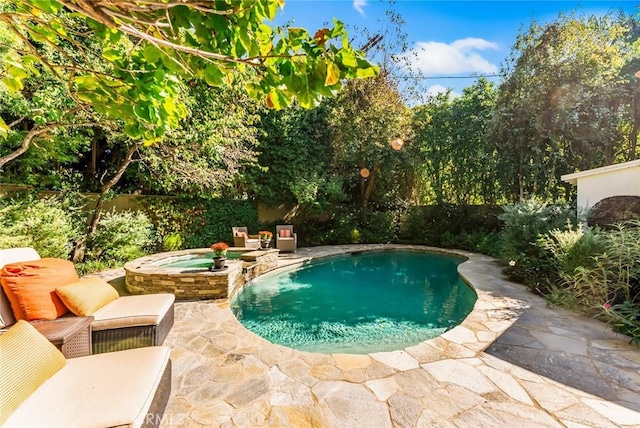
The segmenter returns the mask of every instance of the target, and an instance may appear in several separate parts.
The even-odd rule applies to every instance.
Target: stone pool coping
[[[351,245],[353,246],[302,248],[295,254],[279,257],[279,266],[290,266],[318,258],[362,250],[395,249],[430,250],[469,257],[458,269],[461,275],[476,288],[478,300],[467,320],[444,335],[398,351],[359,355],[309,353],[273,344],[245,329],[231,312],[228,299],[176,303],[176,322],[165,343],[170,347],[174,369],[173,390],[162,423],[163,427],[190,426],[248,427],[260,426],[359,427],[449,427],[459,426],[640,427],[640,412],[633,410],[640,390],[632,385],[640,365],[640,354],[620,337],[607,330],[602,323],[560,310],[546,308],[543,300],[501,276],[501,269],[491,257],[460,251],[446,251],[418,246],[384,245]],[[592,346],[612,356],[601,369],[610,376],[617,362],[628,369],[631,390],[623,391],[614,402],[565,385],[482,351],[490,341],[519,319],[527,321],[515,331],[533,327],[542,319],[563,326],[545,335],[555,337],[546,343],[557,351],[555,364],[583,335]],[[529,311],[536,311],[532,321]]]
[[[465,319],[458,325],[437,337],[403,349],[394,351],[389,351],[386,353],[397,353],[397,357],[401,356],[403,352],[411,353],[418,352],[424,352],[422,345],[449,348],[455,348],[459,351],[470,356],[482,351],[489,347],[500,334],[511,326],[514,313],[512,310],[521,307],[515,300],[496,296],[490,287],[486,287],[474,272],[475,266],[493,259],[480,254],[465,251],[415,245],[391,244],[358,244],[354,245],[316,247],[299,249],[295,257],[279,262],[278,268],[267,273],[272,275],[284,268],[291,268],[297,265],[301,266],[314,260],[349,254],[355,252],[369,251],[400,250],[450,255],[465,258],[463,262],[457,267],[458,273],[465,283],[472,288],[477,295],[477,299],[471,311]],[[245,285],[250,287],[250,282]],[[434,355],[436,359],[440,356]]]

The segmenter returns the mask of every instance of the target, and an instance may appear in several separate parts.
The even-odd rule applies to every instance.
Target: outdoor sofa
[[[162,345],[174,322],[174,294],[165,294],[155,294],[117,297],[91,314],[94,318],[91,327],[92,350],[94,354],[149,346]],[[37,261],[41,259],[38,253],[33,248],[25,247],[0,250],[0,269],[10,264]],[[7,327],[17,322],[12,307],[4,291],[0,288],[0,328]]]
[[[144,427],[156,427],[160,425],[171,390],[171,365],[168,348],[163,346],[147,347],[68,359],[29,323],[21,319],[0,336],[0,353],[2,360],[0,367],[0,427]]]

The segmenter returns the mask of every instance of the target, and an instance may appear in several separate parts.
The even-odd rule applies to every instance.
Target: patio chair
[[[258,235],[249,235],[247,227],[232,227],[232,231],[234,242],[234,247],[253,248],[260,248],[260,240]]]
[[[276,225],[276,248],[283,252],[296,252],[297,246],[297,234],[293,230],[293,225]]]

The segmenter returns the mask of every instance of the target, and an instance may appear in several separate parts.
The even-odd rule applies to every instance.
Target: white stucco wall
[[[640,159],[619,164],[610,165],[590,170],[564,175],[560,178],[566,182],[577,186],[577,208],[579,217],[583,215],[598,202],[605,198],[615,196],[640,196]]]
[[[579,213],[584,212],[602,199],[613,196],[640,196],[640,165],[633,167],[609,171],[577,178],[577,204]]]

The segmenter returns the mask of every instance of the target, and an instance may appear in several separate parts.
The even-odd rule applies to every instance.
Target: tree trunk
[[[106,198],[107,193],[121,178],[127,168],[132,162],[133,156],[142,145],[142,143],[135,143],[129,150],[115,175],[106,183],[102,186],[100,195],[99,195],[90,223],[88,231],[88,235],[95,233],[100,219]]]
[[[376,164],[372,169],[367,182],[362,201],[362,207],[367,208],[370,196],[374,187],[376,179],[378,172],[378,167]]]
[[[640,132],[640,83],[636,88],[634,95],[632,110],[633,114],[632,121],[633,119],[633,125],[629,137],[630,144],[628,156],[628,161],[636,160],[636,154],[638,139],[638,135]]]

